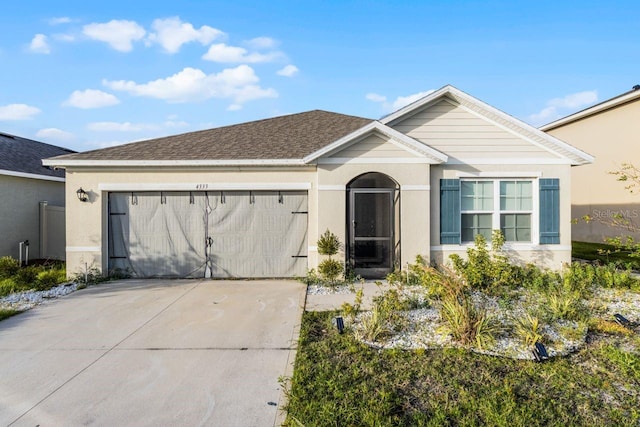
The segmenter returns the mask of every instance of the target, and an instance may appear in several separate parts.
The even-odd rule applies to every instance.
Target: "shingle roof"
[[[54,170],[42,165],[42,159],[55,156],[66,155],[76,152],[64,148],[8,134],[0,133],[0,170],[31,174],[42,175],[52,177],[64,178],[65,174],[64,170]]]
[[[373,121],[369,119],[318,110],[306,112],[188,133],[132,143],[59,157],[55,160],[194,160],[301,159],[317,150]]]

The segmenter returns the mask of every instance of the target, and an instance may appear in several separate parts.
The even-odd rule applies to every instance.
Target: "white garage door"
[[[283,191],[241,191],[219,192],[142,192],[109,194],[109,270],[119,269],[130,272],[134,277],[205,277],[226,278],[291,277],[305,274],[307,266],[307,192]]]

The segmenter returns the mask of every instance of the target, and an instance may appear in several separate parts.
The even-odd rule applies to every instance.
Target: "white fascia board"
[[[632,92],[625,94],[619,96],[595,105],[570,115],[547,124],[540,127],[539,130],[546,132],[550,130],[561,126],[581,119],[615,107],[633,100],[640,97],[640,89]]]
[[[450,165],[569,165],[573,164],[570,159],[536,158],[463,158],[465,159],[450,158],[447,164]]]
[[[337,164],[341,165],[346,164],[432,164],[431,159],[422,157],[406,158],[369,158],[365,157],[357,158],[352,158],[328,157],[326,158],[321,158],[317,160],[317,164],[321,165],[324,164]]]
[[[283,191],[306,190],[311,189],[311,182],[289,183],[272,183],[258,182],[260,183],[214,182],[210,183],[204,182],[202,183],[102,183],[98,184],[98,191],[252,191]]]
[[[341,150],[351,145],[356,143],[365,136],[376,131],[389,138],[391,142],[417,156],[431,160],[427,163],[441,163],[446,162],[448,156],[418,141],[377,121],[372,122],[305,157],[302,161],[309,163],[319,159],[319,158]]]
[[[448,85],[405,107],[379,120],[386,125],[434,101],[443,97],[448,94],[456,100],[462,100],[494,115],[511,124],[523,132],[532,134],[550,143],[550,145],[568,151],[576,157],[571,160],[573,165],[579,165],[591,163],[595,160],[594,157],[550,135],[545,133],[526,123],[450,85]],[[527,138],[521,133],[517,134],[531,142],[531,138]],[[568,157],[560,153],[554,153],[563,157]],[[491,118],[482,116],[487,120]]]
[[[533,172],[479,172],[475,173],[465,172],[460,172],[456,173],[456,178],[537,178],[542,177],[542,173],[538,171]]]
[[[24,178],[43,180],[48,181],[61,182],[65,183],[65,178],[55,177],[43,175],[27,173],[20,172],[7,170],[0,170],[0,175],[10,176]]]
[[[113,167],[160,166],[169,167],[192,166],[296,166],[305,165],[304,161],[297,159],[255,159],[233,160],[65,160],[45,159],[42,163],[47,166],[67,167],[71,166],[90,167]]]

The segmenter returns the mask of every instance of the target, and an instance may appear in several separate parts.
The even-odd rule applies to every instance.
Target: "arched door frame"
[[[392,177],[380,172],[367,172],[356,177],[347,184],[347,261],[354,274],[367,278],[383,278],[394,269],[397,257],[397,226],[399,199],[399,185]]]

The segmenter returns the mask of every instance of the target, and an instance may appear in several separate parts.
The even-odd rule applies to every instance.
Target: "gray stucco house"
[[[19,242],[29,241],[30,258],[51,258],[64,259],[65,253],[64,207],[65,203],[65,171],[43,166],[42,159],[49,157],[70,154],[75,152],[64,148],[0,132],[0,256],[19,257]],[[46,218],[50,219],[48,227]]]

